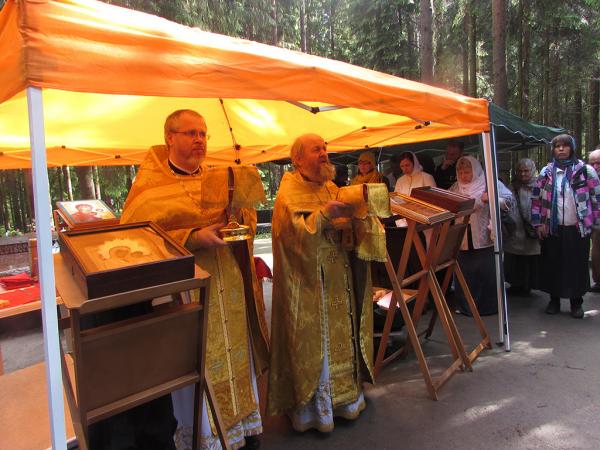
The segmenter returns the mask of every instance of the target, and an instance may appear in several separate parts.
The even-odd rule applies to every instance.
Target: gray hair
[[[592,157],[596,156],[600,158],[600,145],[596,147],[596,149],[589,153],[588,158],[588,162]]]
[[[525,166],[531,170],[532,174],[533,175],[536,171],[536,167],[535,163],[532,159],[528,158],[521,158],[517,163],[515,167],[515,171],[519,169],[519,167],[524,166]]]

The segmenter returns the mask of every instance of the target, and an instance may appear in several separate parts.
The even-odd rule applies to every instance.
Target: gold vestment
[[[377,170],[373,170],[365,175],[359,173],[354,177],[350,181],[350,185],[354,185],[368,183],[384,183],[384,177]]]
[[[194,250],[195,263],[211,274],[207,338],[206,369],[214,388],[217,402],[225,427],[229,428],[258,408],[253,395],[250,356],[248,351],[252,350],[255,370],[258,376],[266,369],[268,356],[267,327],[261,311],[262,293],[257,283],[252,255],[252,243],[247,240],[231,245],[215,248]],[[202,167],[199,175],[183,176],[175,174],[170,170],[168,163],[168,149],[164,146],[154,146],[150,151],[141,166],[127,199],[121,219],[122,223],[142,221],[151,221],[157,224],[184,247],[192,231],[216,223],[226,223],[223,208],[200,208],[203,189],[215,189],[215,187],[203,186]],[[252,209],[243,209],[241,213],[243,222],[251,227],[254,233],[256,225],[256,212]]]
[[[320,210],[326,202],[336,198],[338,187],[330,181],[322,185],[305,180],[298,172],[285,174],[281,182],[274,209],[273,222],[273,249],[274,263],[271,354],[268,401],[268,414],[279,414],[306,404],[315,393],[323,366],[324,350],[323,345],[327,345],[332,402],[334,407],[356,401],[361,391],[360,381],[372,381],[373,346],[372,342],[373,322],[372,290],[369,263],[357,258],[354,253],[343,250],[339,237],[340,232],[333,229]],[[355,224],[360,221],[371,242],[382,239],[385,246],[385,234],[374,225],[376,218],[369,216],[361,220],[354,219]],[[382,247],[377,242],[373,249]],[[327,309],[325,315],[322,310],[325,304]]]

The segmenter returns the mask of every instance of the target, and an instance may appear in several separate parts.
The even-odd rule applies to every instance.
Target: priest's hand
[[[219,229],[224,227],[226,223],[216,223],[200,229],[193,231],[188,239],[188,246],[193,249],[204,248],[213,248],[227,245],[227,243],[220,238],[218,232]]]
[[[347,204],[339,201],[331,200],[326,203],[323,207],[322,212],[325,217],[329,220],[344,217],[352,217],[353,209],[352,205]]]

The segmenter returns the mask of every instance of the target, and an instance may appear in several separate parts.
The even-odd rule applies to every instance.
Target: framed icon
[[[89,200],[63,201],[56,203],[57,209],[55,215],[56,227],[60,229],[62,224],[69,229],[91,228],[116,224],[118,224],[118,219],[114,212],[101,200],[91,199]]]
[[[72,230],[60,233],[61,252],[72,268],[71,272],[88,298],[93,298],[194,277],[194,257],[190,252],[168,236],[164,230],[152,222],[135,223],[82,230]]]

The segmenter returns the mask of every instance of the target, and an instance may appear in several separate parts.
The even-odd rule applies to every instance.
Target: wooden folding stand
[[[417,321],[430,289],[430,272],[429,268],[432,252],[425,255],[418,254],[421,265],[421,270],[409,276],[405,276],[409,258],[411,251],[414,246],[414,241],[419,239],[416,220],[407,219],[408,228],[397,270],[393,266],[389,253],[385,264],[387,273],[393,288],[392,298],[388,309],[374,368],[376,378],[382,367],[406,353],[406,346],[385,357],[385,353],[395,312],[399,308],[404,320],[410,343],[415,352],[428,391],[433,400],[437,400],[437,391],[455,372],[461,368],[463,362],[458,353],[458,348],[439,294],[438,289],[431,289],[434,300],[435,306],[439,313],[453,357],[453,363],[436,380],[432,377],[423,352],[416,329]],[[439,235],[440,223],[431,227],[434,235]],[[407,286],[415,282],[419,282],[417,290],[406,289]],[[412,316],[409,310],[408,305],[412,301],[416,301]]]
[[[430,187],[414,189],[412,195],[416,198],[422,199],[440,207],[444,207],[456,214],[456,219],[453,224],[449,226],[448,231],[449,238],[445,241],[450,245],[440,246],[438,256],[434,259],[435,263],[431,268],[435,274],[445,272],[441,287],[441,291],[444,297],[454,274],[461,287],[473,318],[482,339],[467,356],[466,366],[471,369],[471,364],[485,348],[491,349],[492,345],[484,323],[480,315],[473,297],[457,260],[461,244],[467,229],[472,209],[467,200],[461,199],[461,195]],[[424,332],[426,339],[431,336],[438,316],[436,311],[433,311],[428,328]],[[458,245],[451,245],[453,243]]]
[[[80,449],[88,449],[88,425],[102,420],[189,385],[195,384],[194,408],[193,449],[199,448],[200,406],[205,392],[212,413],[222,447],[230,449],[210,384],[204,373],[205,350],[207,326],[209,275],[197,267],[193,278],[87,300],[61,255],[57,254],[55,259],[56,287],[70,315],[61,321],[61,327],[71,329],[73,367],[74,375],[69,374],[63,350],[63,383]],[[147,314],[83,330],[81,320],[87,315],[142,302],[165,296],[171,296],[178,301],[163,305]],[[200,289],[200,303],[181,304],[181,295]]]
[[[463,237],[466,224],[451,225],[455,215],[427,203],[404,196],[400,196],[408,202],[401,209],[408,225],[407,232],[397,270],[395,270],[388,253],[385,267],[393,288],[392,300],[389,307],[375,363],[375,375],[377,376],[382,366],[407,353],[410,347],[414,348],[428,391],[433,399],[437,399],[437,391],[455,372],[465,367],[471,369],[471,358],[466,353],[462,340],[444,296],[444,291],[440,286],[435,275],[436,271],[450,266],[447,255],[456,255]],[[434,299],[436,315],[440,318],[454,361],[435,379],[431,376],[419,339],[416,328],[421,316],[429,291]],[[385,358],[385,352],[396,308],[400,308],[407,329],[409,340],[408,344]],[[413,247],[418,255],[421,269],[410,276],[406,276],[408,261]],[[426,252],[417,232],[427,230],[431,230],[429,249]],[[405,288],[415,282],[419,283],[416,291]],[[411,316],[408,306],[410,301],[416,301]],[[415,203],[414,208],[426,214],[412,214],[411,207]],[[445,264],[438,263],[441,259]]]

